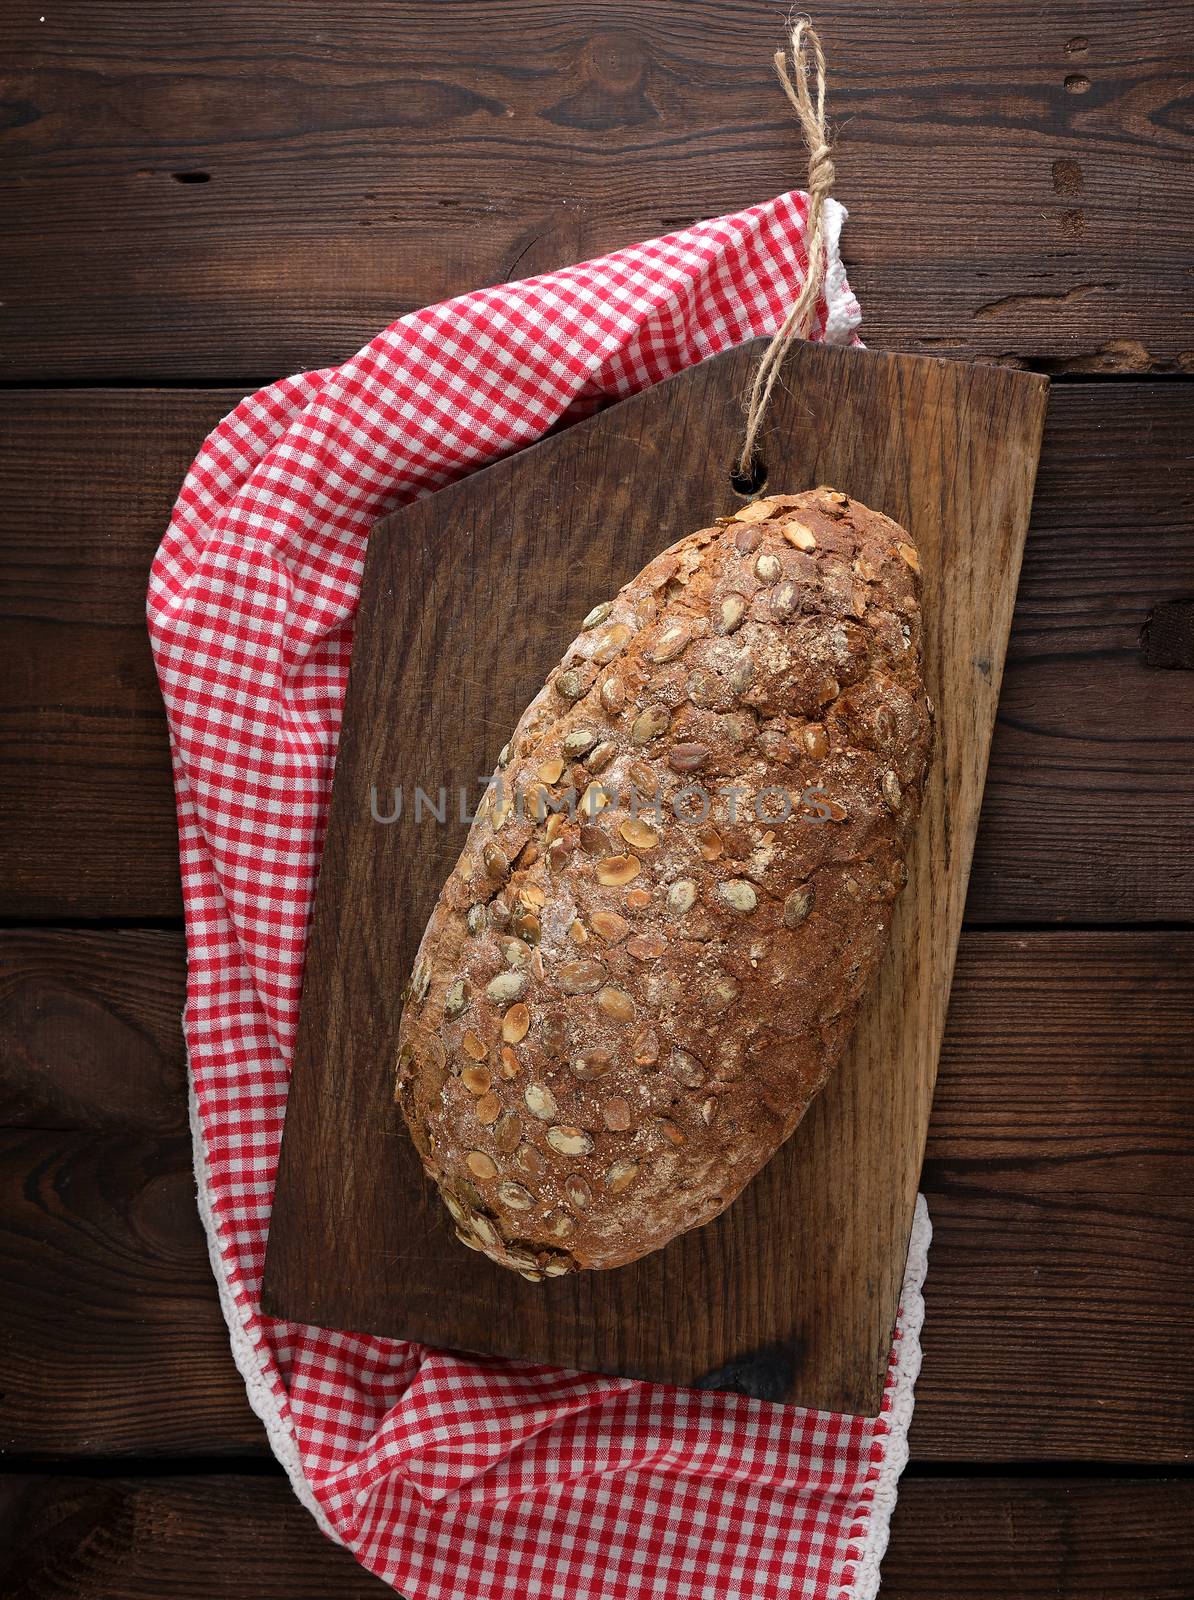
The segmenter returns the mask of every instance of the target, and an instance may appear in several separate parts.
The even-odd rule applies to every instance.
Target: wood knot
[[[1194,670],[1194,598],[1159,604],[1149,615],[1140,634],[1145,666],[1154,669]]]

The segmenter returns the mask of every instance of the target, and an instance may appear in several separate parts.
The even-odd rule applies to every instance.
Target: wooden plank
[[[1194,1288],[1188,1266],[1194,1244],[1194,1205],[1187,1162],[1180,1187],[1173,1195],[1109,1195],[1096,1191],[1010,1193],[976,1173],[957,1186],[941,1187],[926,1176],[925,1189],[934,1229],[925,1299],[924,1359],[911,1446],[920,1459],[1018,1461],[1045,1459],[1190,1461],[1194,1433],[1194,1397],[1188,1376],[1194,1353]]]
[[[1188,1479],[1135,1481],[1126,1476],[1102,1479],[1022,1477],[1014,1479],[906,1478],[901,1485],[882,1573],[883,1600],[1010,1600],[1130,1600],[1146,1594],[1153,1600],[1189,1600],[1189,1526],[1194,1487]]]
[[[964,1197],[972,1192],[1040,1200],[1076,1194],[1150,1199],[1194,1195],[1194,1099],[1190,1091],[1190,1064],[1194,1057],[1194,933],[987,933],[969,932],[960,943],[923,1178],[924,1186],[935,1195]]]
[[[975,923],[1189,921],[1194,903],[1194,854],[1188,849],[1194,817],[1194,673],[1151,671],[1135,651],[1103,657],[1093,646],[1070,657],[1011,660],[1005,673],[966,915]]]
[[[401,819],[379,828],[369,794],[380,781],[413,798],[419,784],[470,797],[588,612],[668,547],[731,505],[725,460],[740,430],[741,400],[766,341],[724,353],[384,520],[370,542],[316,902],[262,1293],[264,1309],[292,1319],[666,1382],[729,1386],[742,1361],[770,1351],[776,1401],[876,1415],[881,1405],[1045,413],[1046,380],[1002,368],[804,344],[793,350],[769,408],[761,451],[774,489],[838,485],[906,530],[923,568],[924,684],[935,707],[936,748],[907,862],[907,887],[890,912],[890,943],[834,1073],[786,1144],[713,1220],[612,1271],[575,1272],[533,1283],[460,1244],[393,1098],[401,996],[426,924],[470,830],[462,823],[430,829],[411,799]],[[615,1157],[658,1164],[662,1138],[647,1125],[627,1136],[610,1132],[566,1063],[520,1049],[559,1098],[562,1120],[588,1130],[593,1189]],[[747,1000],[693,1036],[650,1001],[650,984],[627,956],[617,981],[659,1029],[665,1055],[679,1044],[710,1061],[723,1025],[749,1026]],[[536,1020],[560,998],[569,949],[545,940],[525,997]],[[644,860],[639,880],[657,913],[684,862],[683,828],[671,817],[672,872]],[[634,756],[630,706],[603,729],[627,762]],[[520,1237],[499,1185],[477,1181],[485,1204]],[[795,818],[792,850],[802,873],[819,857]],[[553,876],[541,860],[530,876],[552,912]],[[814,906],[798,965],[827,925]],[[700,1161],[678,1161],[671,1183],[699,1182]],[[477,1131],[495,1181],[502,1175],[500,1147]],[[578,901],[597,883],[591,867],[575,869]],[[808,783],[778,765],[759,783]],[[524,1177],[542,1214],[551,1184]],[[751,1113],[732,1093],[718,1120]],[[617,539],[593,539],[594,518],[618,530]],[[503,1104],[526,1111],[521,1090],[511,1087]],[[835,797],[832,761],[821,776]]]
[[[927,1286],[928,1320],[911,1447],[917,1460],[1185,1460],[1194,1428],[1190,1405],[1191,1145],[1194,1137],[1187,1065],[1194,1054],[1194,934],[966,933],[960,947],[923,1182],[935,1228]],[[10,933],[0,936],[0,1098],[8,1113],[27,1107],[28,1132],[5,1134],[0,1163],[0,1344],[13,1377],[0,1404],[0,1446],[9,1450],[88,1454],[264,1450],[264,1436],[248,1410],[226,1346],[190,1189],[189,1152],[182,1138],[120,1137],[100,1096],[101,1082],[121,1079],[130,1031],[155,1035],[164,995],[181,982],[180,937],[154,934],[133,961],[124,934]],[[166,1129],[183,1115],[181,1045],[158,1068],[133,1067],[142,1089],[126,1098],[139,1127]],[[33,1014],[43,1017],[40,1099],[11,1093],[28,1079],[21,1032]],[[82,1090],[75,1062],[96,1036],[119,1047]]]
[[[348,1552],[324,1537],[281,1478],[252,1476],[137,1478],[42,1477],[25,1474],[0,1478],[0,1528],[8,1532],[0,1558],[0,1588],[14,1600],[143,1600],[147,1594],[178,1600],[210,1600],[213,1595],[251,1595],[257,1600],[377,1600],[393,1592],[358,1566]],[[1189,1525],[1194,1515],[1194,1484],[1188,1479],[1133,1478],[1123,1473],[1113,1477],[904,1477],[882,1572],[884,1600],[943,1600],[963,1594],[972,1600],[1115,1600],[1189,1600]]]
[[[1155,606],[1194,594],[1194,546],[1187,521],[1194,480],[1188,440],[1194,428],[1194,386],[1125,383],[1106,388],[1072,385],[1053,390],[972,878],[968,915],[974,921],[1185,921],[1194,902],[1194,861],[1185,845],[1194,830],[1194,673],[1149,671],[1142,663],[1138,634]],[[0,733],[9,757],[0,767],[0,914],[50,919],[59,916],[177,916],[180,910],[174,818],[164,724],[144,630],[145,578],[181,475],[206,430],[237,401],[236,391],[48,392],[0,395],[4,487],[0,502]]]
[[[396,1592],[363,1570],[346,1550],[323,1535],[282,1477],[223,1474],[216,1476],[89,1479],[85,1477],[13,1475],[0,1478],[0,1591],[13,1600],[75,1600],[212,1600],[216,1596],[251,1596],[256,1600],[383,1600]]]
[[[1053,390],[993,749],[966,914],[975,921],[1113,921],[1188,920],[1194,901],[1194,783],[1194,673],[1156,671],[1148,665],[1140,635],[1156,605],[1194,593],[1194,548],[1189,521],[1194,489],[1194,461],[1181,441],[1194,427],[1194,391],[1130,386],[1110,392],[1083,387]]]
[[[0,1450],[20,1450],[40,1456],[261,1451],[265,1442],[231,1357],[196,1207],[189,1138],[29,1131],[0,1133],[0,1340],[7,1382],[0,1403]]]
[[[70,932],[30,929],[0,935],[0,1127],[161,1135],[183,1135],[188,1128],[186,1066],[181,1027],[185,980],[185,948],[181,934],[154,931]]]
[[[0,532],[3,580],[0,649],[5,760],[0,770],[0,808],[8,820],[0,846],[4,912],[34,915],[178,915],[181,911],[174,801],[164,715],[145,628],[145,596],[150,561],[168,521],[181,477],[203,436],[235,402],[233,394],[154,391],[75,394],[53,391],[3,396],[0,465],[4,488]]]
[[[598,0],[581,9],[528,0],[493,11],[476,0],[434,5],[365,0],[347,10],[310,0],[231,11],[216,0],[169,0],[138,16],[122,5],[66,0],[43,13],[8,2],[4,8],[9,99],[22,107],[7,134],[0,335],[3,377],[260,379],[341,359],[404,310],[478,286],[549,269],[755,202],[804,181],[797,133],[770,71],[783,17],[774,6],[695,0],[682,8]],[[1060,370],[1121,372],[1189,368],[1191,337],[1183,323],[1191,202],[1181,98],[1192,71],[1182,7],[1083,0],[1063,15],[1025,0],[998,7],[913,0],[883,11],[825,0],[816,17],[830,56],[831,111],[838,130],[836,192],[852,211],[845,251],[873,345],[1046,362]]]

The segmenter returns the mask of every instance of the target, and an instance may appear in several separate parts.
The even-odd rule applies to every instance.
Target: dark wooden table
[[[326,1597],[385,1593],[318,1533],[273,1464],[230,1357],[194,1203],[180,1030],[185,959],[166,735],[143,624],[145,574],[182,474],[204,431],[249,388],[292,370],[339,361],[393,316],[431,299],[566,263],[799,184],[797,140],[768,68],[782,8],[752,0],[310,4],[303,0],[4,3],[4,113],[0,126],[0,408],[3,412],[0,914],[0,1594],[24,1597]],[[1194,539],[1191,112],[1194,18],[1185,4],[830,3],[816,13],[830,53],[847,260],[871,344],[1048,370],[1054,389],[923,1184],[934,1220],[923,1376],[885,1577],[885,1596],[1187,1596],[1191,1593],[1194,1181]]]

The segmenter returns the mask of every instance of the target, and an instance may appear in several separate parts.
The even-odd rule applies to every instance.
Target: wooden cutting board
[[[1047,380],[1007,369],[804,344],[791,355],[772,403],[764,451],[774,492],[829,483],[903,523],[922,552],[927,681],[939,717],[931,780],[889,951],[844,1063],[789,1142],[721,1218],[632,1266],[532,1284],[459,1246],[391,1100],[401,992],[426,920],[468,829],[413,820],[414,786],[477,797],[519,715],[575,633],[580,619],[669,543],[739,505],[727,478],[757,345],[724,354],[383,520],[370,537],[328,832],[308,952],[302,1014],[266,1262],[262,1309],[294,1320],[605,1372],[744,1391],[774,1400],[873,1414],[878,1408],[898,1299],[1041,436]],[[377,822],[391,812],[395,786],[406,796],[400,821]]]

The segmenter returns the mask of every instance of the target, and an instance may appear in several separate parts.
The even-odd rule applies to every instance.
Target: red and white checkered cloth
[[[928,1219],[918,1221],[883,1415],[876,1422],[775,1406],[745,1398],[586,1376],[521,1363],[459,1358],[419,1346],[277,1322],[256,1309],[296,1025],[304,947],[325,821],[365,545],[371,526],[387,512],[539,437],[555,425],[677,372],[688,364],[775,329],[805,271],[806,197],[793,194],[555,274],[483,290],[403,317],[340,367],[289,377],[244,400],[208,437],[187,477],[151,575],[148,622],[172,734],[189,957],[186,1015],[200,1200],[234,1350],[254,1403],[299,1494],[326,1530],[412,1600],[584,1600],[873,1595],[911,1409]],[[828,279],[816,334],[848,343],[860,318],[836,250],[843,212],[830,204]]]

